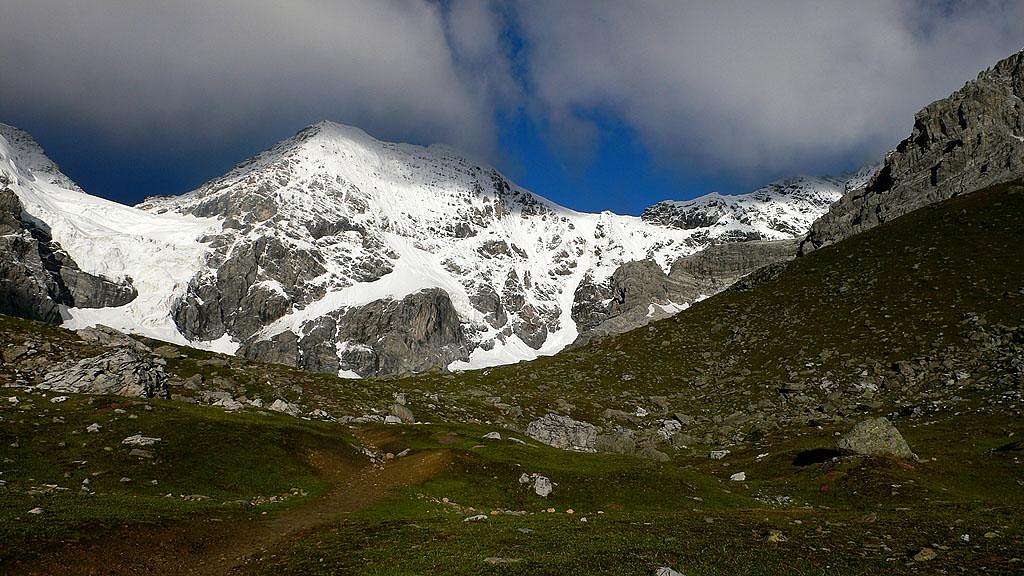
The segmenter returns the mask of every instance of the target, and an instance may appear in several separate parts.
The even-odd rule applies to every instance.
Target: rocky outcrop
[[[428,289],[410,295],[400,300],[378,300],[360,307],[348,308],[308,324],[301,339],[289,330],[267,340],[258,340],[245,344],[238,353],[251,358],[294,365],[312,371],[336,373],[340,370],[354,372],[362,376],[399,374],[423,371],[438,366],[444,366],[469,354],[467,335],[446,292],[439,289]]]
[[[551,413],[530,423],[525,431],[526,435],[536,440],[559,449],[594,453],[597,439],[597,430],[595,426],[586,422],[578,421],[566,416]]]
[[[792,259],[796,255],[798,244],[797,240],[779,240],[777,241],[759,241],[739,243],[716,244],[692,256],[681,258],[673,264],[669,276],[685,289],[687,293],[694,295],[693,299],[718,293],[735,282],[763,267]]]
[[[881,169],[864,187],[847,193],[828,212],[813,224],[800,250],[805,253],[892,220],[918,208],[1024,175],[1024,50],[999,62],[949,97],[932,103],[917,113],[912,134],[888,154]]]
[[[847,191],[861,186],[879,167],[870,164],[858,171],[831,176],[812,177],[802,176],[780,179],[752,192],[738,195],[709,194],[685,201],[661,201],[647,208],[642,215],[643,220],[664,226],[696,231],[717,242],[733,242],[759,240],[778,240],[802,236],[811,224]]]
[[[696,254],[676,260],[667,275],[655,262],[648,260],[625,263],[619,267],[606,283],[597,284],[587,277],[577,289],[572,312],[580,333],[574,347],[603,337],[622,333],[674,314],[690,303],[717,293],[743,277],[762,267],[791,259],[796,255],[797,241],[793,240],[736,242],[714,245]]]
[[[24,216],[23,206],[15,193],[6,187],[6,177],[0,173],[0,313],[53,323],[62,322],[61,306],[84,308],[93,308],[124,305],[133,300],[137,295],[130,282],[118,283],[82,271],[50,236],[43,225]]]
[[[168,395],[167,376],[161,363],[132,347],[124,346],[112,349],[98,356],[84,359],[75,363],[53,370],[45,375],[39,388],[64,393],[110,394],[126,396],[143,396]]]
[[[901,458],[916,458],[905,440],[889,420],[883,417],[878,417],[865,420],[858,423],[848,432],[841,437],[837,444],[839,449],[863,455],[871,455],[894,456]]]

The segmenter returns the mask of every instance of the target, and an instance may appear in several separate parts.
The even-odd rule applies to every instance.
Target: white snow
[[[133,302],[123,307],[87,310],[74,308],[66,310],[67,328],[78,328],[99,323],[144,335],[181,344],[187,343],[178,331],[169,315],[172,303],[183,293],[191,277],[204,266],[205,246],[196,241],[199,236],[219,228],[219,221],[176,214],[157,215],[87,194],[60,172],[31,138],[20,130],[0,123],[0,171],[12,180],[11,186],[30,216],[46,224],[52,236],[84,271],[114,280],[130,278],[139,295]]]
[[[308,323],[322,316],[383,299],[397,300],[431,287],[446,291],[464,327],[478,345],[467,360],[453,362],[448,368],[462,370],[505,364],[557,353],[579,336],[571,312],[576,290],[585,279],[603,283],[624,262],[651,258],[667,272],[677,258],[695,253],[728,232],[756,231],[767,238],[789,237],[803,230],[841,194],[844,183],[834,179],[783,181],[747,196],[709,195],[692,201],[660,203],[664,209],[695,209],[728,215],[708,228],[680,229],[628,215],[579,213],[539,197],[504,180],[498,173],[443,146],[423,147],[377,141],[361,130],[327,122],[315,125],[187,195],[149,200],[135,209],[86,194],[62,174],[25,133],[0,124],[0,170],[13,176],[13,187],[30,215],[48,225],[57,241],[85,271],[115,279],[131,278],[140,295],[131,304],[115,308],[66,310],[66,327],[77,328],[99,323],[163,340],[233,354],[242,343],[228,335],[209,342],[186,341],[175,325],[170,313],[195,276],[215,272],[207,263],[210,248],[197,240],[205,235],[217,235],[231,250],[270,236],[297,253],[313,254],[325,271],[298,289],[312,295],[305,299],[262,264],[253,287],[290,301],[291,310],[256,334],[264,340],[289,330],[301,337]],[[225,227],[223,218],[199,218],[200,207],[223,200],[222,205],[273,206],[273,218],[257,217],[251,228]],[[498,294],[507,314],[508,324],[495,329],[473,304],[477,295]],[[546,326],[546,339],[535,349],[515,333],[539,321]],[[692,303],[651,304],[649,316],[674,314]],[[333,233],[314,235],[310,230],[323,223],[342,224]],[[343,367],[340,376],[359,377]],[[366,262],[383,263],[367,272]],[[378,277],[371,270],[391,269]],[[522,306],[508,304],[521,298]]]

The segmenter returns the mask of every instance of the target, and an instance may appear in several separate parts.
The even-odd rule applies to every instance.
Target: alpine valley
[[[26,132],[0,125],[0,574],[41,576],[623,575],[628,576],[1021,575],[1024,562],[1024,57],[1022,50],[982,71],[958,91],[919,110],[910,131],[879,163],[848,175],[783,179],[748,194],[656,203],[638,217],[574,212],[537,196],[451,149],[379,142],[356,128],[325,122],[313,125],[192,192],[126,206],[88,195],[65,176]]]

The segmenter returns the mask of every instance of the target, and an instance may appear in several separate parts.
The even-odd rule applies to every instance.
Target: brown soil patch
[[[449,450],[430,450],[413,453],[380,466],[360,465],[325,452],[317,452],[309,454],[310,462],[335,485],[325,494],[299,506],[271,514],[252,517],[209,517],[174,523],[165,527],[127,527],[92,541],[72,544],[60,549],[55,549],[32,562],[11,567],[11,574],[58,576],[110,576],[117,575],[160,576],[185,575],[210,576],[231,574],[252,556],[276,548],[292,535],[317,528],[377,502],[395,488],[423,483],[444,470],[453,460]],[[373,439],[389,442],[396,440],[392,435],[383,433]]]

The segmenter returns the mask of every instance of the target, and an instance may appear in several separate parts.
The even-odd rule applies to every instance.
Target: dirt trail
[[[326,493],[304,504],[270,515],[247,519],[232,518],[220,520],[212,516],[159,528],[126,528],[111,536],[58,549],[29,565],[15,566],[12,574],[59,576],[137,575],[156,576],[217,576],[231,574],[252,556],[276,547],[295,534],[312,529],[374,504],[395,488],[422,483],[441,472],[452,459],[448,450],[430,450],[417,452],[388,462],[384,467],[366,465],[358,467],[324,453],[310,454],[311,463],[327,478],[336,484]]]

